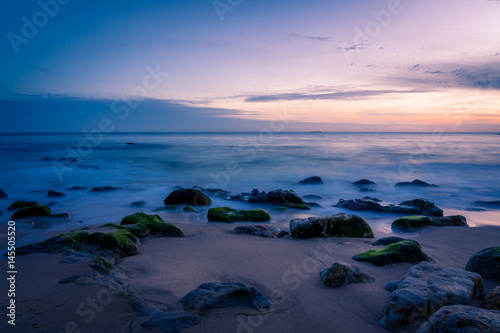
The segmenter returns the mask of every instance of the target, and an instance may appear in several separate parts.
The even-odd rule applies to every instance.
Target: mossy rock
[[[284,211],[288,211],[288,208],[286,207],[276,207],[271,210],[275,211],[279,211],[283,212]]]
[[[185,206],[183,209],[184,212],[191,212],[195,213],[199,212],[198,210],[191,206]]]
[[[415,215],[417,216],[408,216],[400,218],[396,220],[392,223],[391,227],[393,231],[414,231],[418,229],[423,227],[432,226],[433,222],[432,218],[425,216]]]
[[[433,260],[424,253],[421,248],[420,245],[412,241],[402,241],[390,245],[380,250],[370,250],[353,256],[353,260],[371,262],[377,266],[382,266],[402,262],[417,263],[424,261],[433,262]]]
[[[34,253],[47,253],[51,254],[69,252],[74,253],[87,254],[91,252],[88,246],[91,234],[87,231],[73,231],[68,233],[64,233],[39,243],[30,245],[23,246],[17,249],[16,253],[20,255]]]
[[[171,192],[168,197],[164,200],[164,204],[168,206],[169,205],[177,205],[182,204],[194,206],[204,206],[209,205],[212,203],[211,199],[199,190],[197,189],[187,189],[181,188],[183,189],[178,189]]]
[[[210,208],[207,215],[208,220],[212,222],[222,222],[231,223],[239,221],[244,222],[260,222],[272,220],[268,212],[262,209],[246,210],[236,210],[229,207]]]
[[[374,236],[373,232],[367,221],[360,216],[341,213],[331,216],[320,217],[298,218],[292,219],[290,222],[290,228],[292,237],[306,239],[320,237],[342,237],[365,238],[373,238]]]
[[[34,206],[32,205],[39,204],[35,201],[31,202],[22,200],[15,202],[8,207],[8,210],[16,210],[24,208]]]
[[[124,229],[106,233],[100,237],[99,241],[99,245],[102,249],[109,250],[118,254],[123,257],[128,256],[134,255],[139,253],[139,239],[128,230]]]
[[[168,223],[163,220],[157,215],[149,215],[145,213],[141,212],[135,214],[124,217],[121,222],[121,226],[126,228],[135,235],[139,237],[151,236],[172,237],[183,237],[184,235],[182,231],[178,228],[172,224]]]
[[[21,209],[17,211],[12,215],[12,219],[18,219],[37,216],[50,216],[52,212],[50,208],[46,206],[36,203],[30,207],[26,207]]]
[[[94,269],[98,272],[102,274],[107,275],[111,274],[114,270],[115,269],[112,263],[107,259],[97,254],[94,258],[93,262],[90,263],[89,266]]]

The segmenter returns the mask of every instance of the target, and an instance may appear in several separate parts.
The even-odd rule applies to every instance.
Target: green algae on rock
[[[209,209],[207,217],[210,222],[222,222],[231,223],[239,221],[244,222],[260,222],[272,220],[268,212],[262,209],[246,210],[236,210],[229,207],[218,207]]]
[[[356,255],[352,257],[354,260],[370,262],[378,266],[382,266],[401,262],[418,263],[424,261],[432,262],[433,260],[424,253],[419,245],[412,241],[403,241],[396,243],[394,243],[380,250],[369,250]]]

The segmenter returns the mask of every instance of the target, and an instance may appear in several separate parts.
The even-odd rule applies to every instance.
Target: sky
[[[40,0],[2,3],[0,26],[0,115],[0,132],[78,132],[100,128],[100,123],[110,120],[115,131],[257,131],[272,128],[277,121],[285,124],[285,131],[425,131],[449,131],[453,132],[500,131],[500,0],[355,0],[347,1],[325,0],[302,1],[290,0],[184,0],[116,1]]]

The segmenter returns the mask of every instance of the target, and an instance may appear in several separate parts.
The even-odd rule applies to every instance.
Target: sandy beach
[[[376,234],[374,239],[338,238],[295,239],[288,235],[280,239],[270,239],[246,235],[235,235],[230,233],[238,224],[213,223],[202,225],[174,223],[187,235],[183,238],[156,238],[143,241],[140,254],[120,259],[115,267],[124,274],[123,285],[126,294],[112,293],[102,285],[83,286],[71,283],[59,284],[60,280],[75,275],[92,277],[88,257],[65,256],[60,254],[30,254],[17,257],[18,273],[16,300],[17,304],[16,326],[12,327],[2,318],[2,331],[23,332],[144,332],[150,331],[139,326],[148,318],[137,315],[129,296],[133,295],[145,303],[163,311],[180,312],[179,299],[203,283],[214,281],[235,281],[257,288],[273,302],[272,309],[260,311],[245,307],[212,310],[201,323],[184,331],[191,332],[387,332],[377,323],[382,318],[390,293],[383,288],[389,281],[401,279],[413,264],[405,263],[378,267],[368,263],[354,261],[351,256],[373,248],[372,244],[377,238],[389,235]],[[500,238],[500,227],[427,227],[416,233],[404,233],[403,237],[418,240],[424,251],[440,265],[464,269],[468,259],[482,249],[497,245]],[[330,288],[320,283],[319,272],[336,262],[352,263],[376,278],[370,283],[351,284],[338,288]],[[405,326],[395,332],[414,332],[419,327]],[[485,293],[496,285],[485,280]],[[71,258],[75,263],[60,263]],[[4,279],[1,287],[6,288]]]

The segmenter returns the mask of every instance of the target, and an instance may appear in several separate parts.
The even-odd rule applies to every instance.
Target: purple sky
[[[4,5],[0,27],[3,37],[0,52],[0,109],[3,115],[0,132],[45,131],[80,131],[106,117],[116,117],[119,113],[113,111],[113,100],[132,99],[128,106],[133,115],[116,123],[118,131],[185,131],[258,130],[277,117],[286,120],[290,131],[317,129],[336,131],[500,131],[500,1],[486,0],[398,0],[312,1],[163,1],[70,1],[43,0]]]

